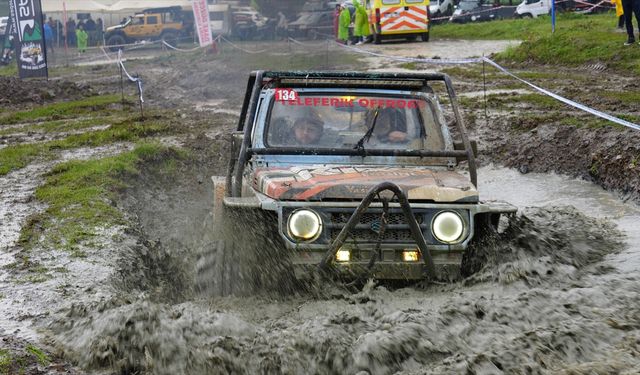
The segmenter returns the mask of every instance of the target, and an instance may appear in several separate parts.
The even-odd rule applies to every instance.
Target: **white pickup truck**
[[[517,17],[526,18],[536,18],[541,15],[546,15],[550,13],[550,9],[551,5],[549,0],[523,0],[523,2],[518,5],[515,12]]]
[[[431,0],[429,7],[430,16],[435,18],[443,16],[449,16],[453,13],[454,7],[454,0]]]

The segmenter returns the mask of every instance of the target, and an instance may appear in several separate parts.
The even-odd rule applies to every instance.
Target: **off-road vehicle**
[[[450,78],[444,74],[368,73],[348,72],[272,72],[259,71],[251,73],[238,125],[231,142],[229,166],[226,177],[212,177],[214,187],[213,236],[217,243],[208,262],[200,261],[200,273],[209,278],[219,293],[232,293],[251,285],[285,285],[272,281],[294,280],[314,270],[352,279],[362,275],[379,279],[414,280],[459,277],[463,259],[472,255],[469,250],[480,235],[495,230],[502,214],[514,213],[517,209],[509,203],[480,201],[477,187],[477,173],[473,143],[469,140]],[[446,124],[441,104],[433,89],[434,84],[446,92],[453,120]],[[450,127],[460,140],[453,140]]]
[[[189,34],[192,29],[192,22],[184,14],[181,7],[177,6],[176,7],[154,8],[150,8],[132,16],[122,23],[108,28],[105,37],[106,44],[113,51],[119,49],[122,45],[144,40],[162,40],[174,46],[178,43],[181,37]]]

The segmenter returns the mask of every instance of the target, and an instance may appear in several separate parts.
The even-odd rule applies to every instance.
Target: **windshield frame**
[[[355,96],[359,96],[363,97],[372,96],[383,98],[404,99],[409,99],[425,101],[429,108],[433,112],[433,117],[436,127],[441,128],[441,125],[434,107],[432,105],[425,97],[421,97],[405,93],[399,94],[387,92],[386,94],[376,93],[362,92]],[[272,112],[276,103],[275,96],[269,101],[269,106],[262,131],[262,146],[267,149],[274,148],[293,149],[307,149],[322,148],[320,147],[293,147],[269,145],[268,140],[269,132],[269,128],[271,125],[271,120]],[[336,90],[319,92],[315,91],[306,91],[302,89],[294,89],[299,93],[304,93],[305,97],[322,96],[344,96],[346,92],[341,92]],[[422,111],[418,110],[417,113],[418,118],[421,127],[420,132],[426,135],[425,122]],[[345,147],[333,148],[339,150],[350,149]],[[404,145],[398,145],[398,149],[402,149]],[[351,95],[356,93],[349,92],[350,96]]]
[[[296,87],[295,91],[309,95],[323,95],[386,96],[422,100],[426,102],[433,114],[434,126],[438,128],[438,134],[443,144],[443,150],[431,150],[423,149],[409,150],[399,147],[395,149],[383,149],[369,148],[364,152],[350,148],[335,148],[331,149],[308,147],[291,147],[269,146],[267,140],[269,123],[275,100],[275,89],[262,90],[260,109],[256,114],[254,123],[263,125],[254,127],[251,136],[251,149],[254,153],[255,161],[268,163],[301,164],[317,163],[324,164],[353,164],[357,162],[361,164],[404,165],[434,165],[446,166],[449,162],[444,159],[455,158],[457,153],[454,149],[452,136],[445,122],[437,97],[433,93],[401,90],[367,89],[362,88],[354,89],[326,88],[302,88]],[[418,111],[423,128],[424,124],[423,114]],[[434,163],[436,157],[440,160]]]

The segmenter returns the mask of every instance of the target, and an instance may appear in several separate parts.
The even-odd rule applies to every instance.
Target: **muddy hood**
[[[410,200],[430,200],[436,202],[478,202],[478,193],[467,177],[452,171],[435,171],[425,168],[369,167],[349,167],[271,168],[264,168],[255,170],[253,178],[254,188],[260,192],[274,199],[285,200],[327,200],[362,199],[371,188],[382,182],[392,182],[398,185],[405,193]]]

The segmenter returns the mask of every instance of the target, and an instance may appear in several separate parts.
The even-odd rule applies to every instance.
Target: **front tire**
[[[421,40],[424,42],[428,42],[430,37],[430,32],[425,32],[427,33],[422,33],[421,36]]]
[[[172,46],[173,47],[177,47],[178,45],[179,40],[178,33],[174,31],[165,31],[161,36],[161,38],[162,42],[166,43]]]
[[[127,42],[124,36],[120,34],[116,34],[109,37],[108,36],[106,43],[108,47],[109,45],[109,50],[112,52],[116,52],[121,49],[122,49],[122,45],[126,44]]]
[[[374,36],[374,44],[381,44],[381,35],[379,33],[375,33]]]

